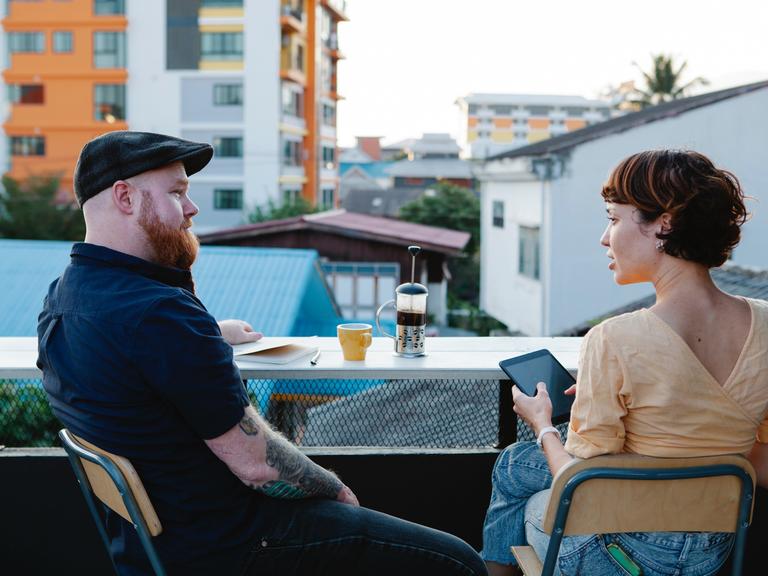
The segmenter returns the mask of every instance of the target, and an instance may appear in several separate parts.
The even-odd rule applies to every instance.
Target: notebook
[[[286,364],[303,357],[315,354],[318,350],[315,337],[311,337],[298,340],[294,338],[279,338],[265,337],[256,342],[233,345],[233,353],[239,365],[247,367],[253,364]]]

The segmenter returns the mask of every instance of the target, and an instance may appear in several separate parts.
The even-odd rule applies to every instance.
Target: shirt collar
[[[170,286],[179,287],[194,293],[194,284],[191,271],[172,267],[162,266],[137,257],[94,244],[81,242],[73,245],[71,252],[72,263],[77,263],[79,259],[85,259],[97,262],[107,266],[120,267],[127,269]]]

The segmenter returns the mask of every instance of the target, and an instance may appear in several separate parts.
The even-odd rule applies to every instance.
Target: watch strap
[[[553,426],[548,426],[541,429],[538,434],[536,439],[536,443],[539,448],[543,447],[542,446],[542,440],[544,435],[551,432],[556,434],[559,440],[561,437],[559,430]]]

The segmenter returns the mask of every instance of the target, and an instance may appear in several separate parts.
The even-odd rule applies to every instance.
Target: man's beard
[[[175,228],[160,221],[155,210],[153,199],[148,191],[142,191],[142,203],[139,215],[138,223],[145,232],[155,255],[155,262],[161,265],[174,267],[186,270],[190,270],[195,260],[199,250],[199,242],[196,236],[187,230],[192,226],[191,219],[185,219],[184,224],[185,228]]]

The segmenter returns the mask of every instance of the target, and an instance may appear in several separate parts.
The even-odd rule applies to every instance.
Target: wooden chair
[[[74,435],[66,429],[62,429],[59,434],[95,523],[109,554],[110,544],[105,527],[105,518],[93,498],[94,494],[100,501],[133,525],[136,530],[156,576],[165,576],[165,572],[151,539],[162,532],[161,524],[138,475],[128,459],[107,452]]]
[[[667,531],[680,532],[736,532],[736,539],[733,554],[733,576],[739,576],[742,571],[747,531],[751,518],[754,499],[755,473],[749,461],[741,455],[688,458],[656,458],[627,454],[601,456],[584,460],[575,459],[560,470],[553,481],[551,495],[543,521],[543,530],[551,536],[543,564],[531,546],[513,546],[512,551],[526,576],[552,576],[563,536],[610,533]]]

